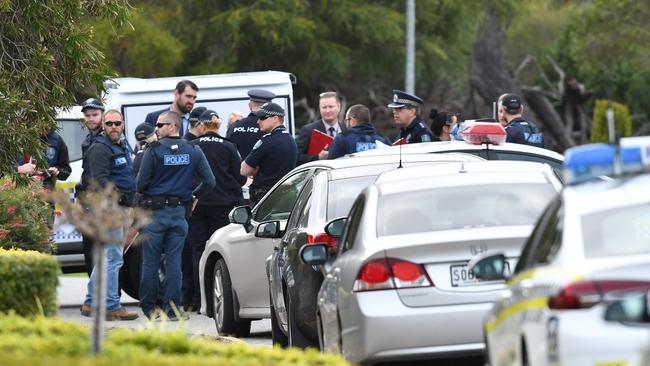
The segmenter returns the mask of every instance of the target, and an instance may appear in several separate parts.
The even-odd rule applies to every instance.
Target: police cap
[[[272,101],[276,96],[275,94],[269,91],[261,89],[252,89],[247,92],[249,96],[251,101],[262,103],[267,103]]]
[[[398,90],[393,90],[393,102],[387,106],[390,108],[415,107],[420,107],[423,103],[422,99],[414,95]]]
[[[219,117],[218,113],[212,110],[205,110],[198,119],[198,122],[206,123],[210,123],[211,122],[213,117],[219,118]]]
[[[137,141],[142,141],[153,135],[155,131],[154,127],[150,124],[145,122],[138,125],[135,130],[135,137]]]
[[[502,104],[504,108],[508,114],[515,114],[519,112],[521,108],[522,104],[521,98],[518,95],[514,94],[506,94],[503,98],[502,100]]]
[[[192,125],[199,121],[200,116],[207,110],[207,108],[202,106],[200,106],[195,108],[190,112],[189,119],[189,123]]]
[[[98,99],[94,98],[88,98],[81,104],[82,108],[82,112],[89,108],[92,109],[97,109],[102,111],[106,110],[104,106]]]
[[[272,102],[268,102],[261,106],[261,108],[257,111],[252,113],[256,116],[260,117],[281,116],[282,118],[285,114],[284,110],[281,106],[277,104]]]

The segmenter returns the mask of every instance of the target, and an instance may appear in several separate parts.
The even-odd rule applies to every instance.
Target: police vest
[[[506,130],[512,126],[516,126],[522,129],[526,140],[526,144],[529,145],[544,148],[544,135],[539,129],[532,121],[528,121],[524,119],[517,119],[512,121],[507,127],[506,125]]]
[[[52,167],[56,165],[58,161],[59,157],[59,147],[61,138],[59,134],[55,132],[53,132],[49,134],[48,133],[46,142],[48,146],[45,151],[45,157],[48,162],[48,166]]]
[[[157,196],[178,197],[184,200],[191,200],[192,194],[192,179],[194,171],[194,165],[198,163],[193,161],[194,150],[194,146],[181,139],[164,139],[149,145],[155,162],[151,181],[145,194],[149,196]]]
[[[110,148],[112,153],[111,160],[111,166],[109,180],[115,184],[119,191],[124,192],[135,192],[135,184],[132,163],[129,150],[118,145],[109,140],[105,135],[100,135],[95,139],[95,143],[100,143]]]
[[[346,142],[346,154],[350,154],[375,149],[377,146],[375,141],[380,141],[386,143],[384,138],[376,133],[373,128],[369,126],[358,125],[343,133],[344,139]]]

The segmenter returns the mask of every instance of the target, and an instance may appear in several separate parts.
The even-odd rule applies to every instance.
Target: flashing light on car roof
[[[463,128],[463,129],[460,133],[464,141],[465,141],[471,144],[493,144],[498,145],[504,143],[506,140],[506,131],[499,123],[489,122],[475,122]]]
[[[643,141],[630,138],[625,141],[621,140],[621,147],[601,143],[584,145],[571,148],[565,152],[564,170],[565,180],[568,184],[577,184],[600,177],[605,176],[617,175],[627,173],[639,173],[644,171],[650,164],[650,159],[648,159],[650,144],[644,144]],[[617,147],[619,157],[617,162]],[[645,142],[650,143],[650,138]]]

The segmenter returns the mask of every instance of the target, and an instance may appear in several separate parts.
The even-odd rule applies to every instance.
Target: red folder
[[[394,146],[401,145],[409,143],[408,142],[405,138],[401,138],[397,140],[390,146]]]
[[[307,152],[308,155],[315,155],[319,154],[322,150],[327,148],[331,144],[334,139],[333,137],[318,130],[314,129],[311,134],[310,143]]]

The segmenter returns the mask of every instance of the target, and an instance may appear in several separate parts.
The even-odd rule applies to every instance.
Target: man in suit
[[[307,154],[313,130],[315,129],[334,137],[339,133],[343,133],[347,131],[345,125],[338,120],[339,115],[341,108],[341,104],[337,92],[325,92],[320,94],[319,98],[319,107],[321,119],[317,120],[302,127],[297,138],[298,154],[298,165],[311,161],[327,159],[328,155],[327,150],[323,150],[317,155],[311,155]]]
[[[197,98],[198,88],[196,84],[189,80],[181,80],[176,84],[174,95],[174,100],[170,107],[148,113],[144,121],[155,127],[157,120],[161,113],[168,111],[173,111],[182,116],[182,128],[180,131],[180,136],[184,136],[189,127],[190,114]]]

